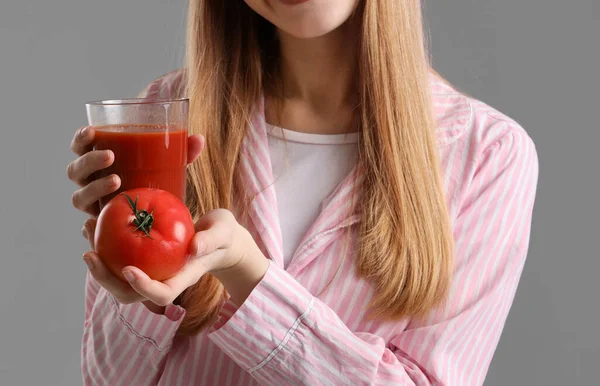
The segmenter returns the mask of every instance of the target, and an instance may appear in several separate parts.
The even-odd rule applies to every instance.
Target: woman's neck
[[[353,110],[358,101],[357,97],[356,82],[358,71],[357,51],[358,47],[352,25],[348,22],[325,36],[311,39],[299,39],[280,31],[281,71],[280,75],[283,95],[279,108],[274,108],[277,103],[268,102],[267,120],[275,124],[298,131],[309,132],[332,133],[352,131],[353,123]]]
[[[300,99],[312,105],[319,106],[327,105],[332,106],[341,106],[347,104],[355,93],[355,89],[357,70],[357,45],[348,22],[334,31],[324,36],[311,39],[299,39],[282,32],[280,34],[281,64],[281,72],[284,94],[286,98]]]

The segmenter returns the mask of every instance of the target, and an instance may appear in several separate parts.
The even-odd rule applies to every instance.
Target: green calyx
[[[153,239],[150,235],[150,231],[154,221],[153,212],[149,212],[146,210],[137,210],[137,204],[139,196],[136,196],[135,202],[126,194],[124,194],[130,206],[133,211],[135,217],[132,222],[136,228],[131,231],[140,231],[144,233],[148,238]]]

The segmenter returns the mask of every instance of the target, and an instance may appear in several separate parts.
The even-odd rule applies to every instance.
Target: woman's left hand
[[[223,209],[217,209],[207,213],[199,219],[195,226],[197,232],[190,244],[190,258],[187,264],[173,277],[162,282],[153,280],[141,270],[132,266],[125,267],[123,271],[133,289],[145,298],[159,306],[165,306],[172,303],[185,289],[195,284],[205,273],[210,273],[222,281],[235,303],[241,304],[265,273],[269,263],[257,246],[249,232],[238,223],[230,211]]]

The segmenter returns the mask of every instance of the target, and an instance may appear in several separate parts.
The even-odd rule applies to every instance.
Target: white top
[[[322,201],[327,198],[350,171],[357,161],[358,150],[357,145],[359,133],[339,134],[311,134],[292,131],[267,124],[268,139],[282,235],[284,258],[284,267],[287,268],[295,252],[307,231],[320,213]]]

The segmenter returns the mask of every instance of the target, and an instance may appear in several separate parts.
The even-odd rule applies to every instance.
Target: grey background
[[[0,225],[0,385],[80,385],[79,354],[83,317],[83,281],[85,269],[80,257],[86,246],[79,233],[84,216],[70,207],[71,183],[65,178],[65,167],[72,157],[67,146],[76,127],[85,124],[84,100],[133,96],[152,79],[182,64],[186,0],[86,0],[32,0],[0,2]],[[427,1],[426,13],[434,62],[441,73],[463,90],[517,119],[531,135],[538,148],[541,169],[529,256],[517,295],[486,381],[487,386],[526,385],[597,385],[600,378],[600,262],[598,248],[600,206],[598,202],[600,132],[597,123],[599,108],[598,42],[600,38],[597,0],[469,0]]]

